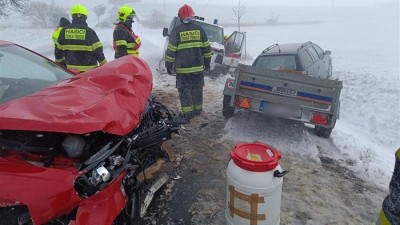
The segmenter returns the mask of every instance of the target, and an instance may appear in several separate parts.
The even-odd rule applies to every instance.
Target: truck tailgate
[[[244,65],[240,64],[238,76],[236,80],[235,91],[236,96],[250,97],[256,101],[252,103],[252,110],[263,110],[263,103],[285,105],[291,108],[305,109],[312,111],[322,112],[333,115],[337,118],[339,117],[339,102],[340,92],[342,88],[342,82],[337,80],[332,80],[297,74],[285,71],[279,71],[262,69],[252,66]]]

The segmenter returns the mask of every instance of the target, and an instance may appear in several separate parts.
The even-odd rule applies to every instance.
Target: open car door
[[[241,32],[235,31],[226,39],[224,44],[225,46],[225,54],[223,62],[227,67],[227,72],[232,72],[236,71],[237,67],[242,55],[242,51],[244,43],[245,43],[245,34]]]

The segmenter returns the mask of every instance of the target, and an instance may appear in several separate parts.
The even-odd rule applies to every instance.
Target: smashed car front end
[[[179,119],[162,104],[158,102],[151,96],[152,86],[152,76],[150,68],[143,60],[132,56],[127,56],[90,71],[60,82],[24,97],[8,101],[0,105],[0,218],[9,218],[0,221],[2,225],[18,224],[27,225],[31,224],[108,225],[130,224],[141,213],[131,210],[138,201],[137,194],[142,187],[138,175],[162,158],[168,158],[167,153],[160,147],[163,142],[172,138],[172,133],[176,133],[184,121]]]

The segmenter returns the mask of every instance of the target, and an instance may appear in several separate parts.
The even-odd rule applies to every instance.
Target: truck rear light
[[[240,59],[241,55],[241,53],[231,53],[229,54],[224,55],[227,57],[238,59]]]
[[[251,98],[243,97],[238,96],[236,99],[236,105],[239,107],[249,109],[251,108]]]
[[[329,119],[329,115],[321,113],[316,113],[313,115],[312,122],[312,123],[324,125],[328,125]]]

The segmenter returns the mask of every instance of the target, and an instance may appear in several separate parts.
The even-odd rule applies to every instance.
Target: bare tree
[[[29,13],[25,13],[23,14],[30,18],[33,22],[40,26],[47,27],[49,24],[48,18],[49,18],[48,14],[50,10],[49,11],[49,6],[47,3],[43,2],[39,2],[34,1],[29,4]]]
[[[98,5],[94,7],[93,10],[96,15],[98,19],[99,22],[101,16],[105,14],[106,10],[106,6],[104,5]]]
[[[9,15],[10,11],[17,11],[22,12],[26,6],[26,4],[30,1],[28,0],[0,0],[0,18],[5,17],[6,17]]]
[[[166,14],[163,12],[157,9],[153,9],[153,11],[151,17],[155,24],[156,23],[158,24],[163,22],[164,18],[166,18]]]
[[[68,17],[67,10],[67,9],[60,6],[57,6],[51,3],[49,3],[38,1],[32,1],[27,8],[29,10],[22,14],[26,17],[36,25],[40,27],[45,27],[54,26],[58,24],[61,17]]]
[[[239,0],[237,5],[232,8],[233,11],[235,16],[238,23],[238,29],[240,32],[240,21],[242,17],[246,12],[246,7],[244,3],[242,4],[241,5],[241,0]]]
[[[153,9],[151,16],[151,17],[143,21],[143,25],[149,27],[154,28],[158,28],[166,26],[165,17],[166,19],[166,14],[162,11],[157,9]]]

